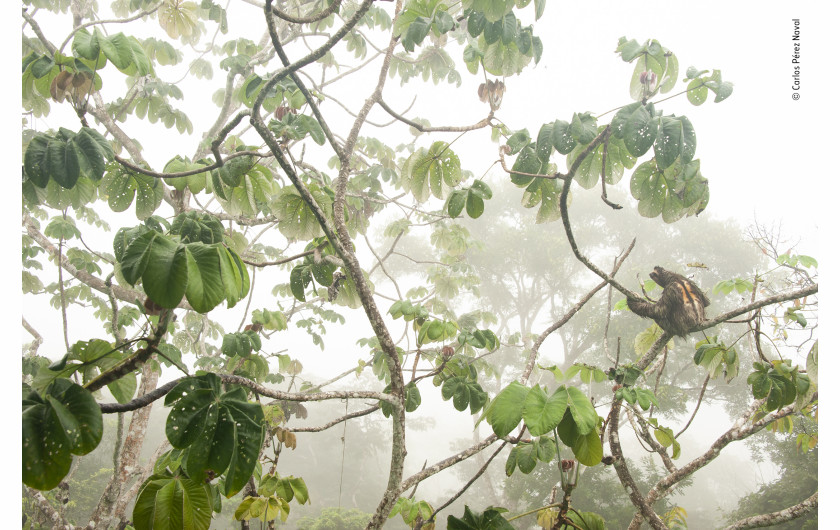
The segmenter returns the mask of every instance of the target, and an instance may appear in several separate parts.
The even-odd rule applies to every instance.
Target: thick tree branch
[[[732,442],[742,440],[760,431],[773,422],[779,419],[794,413],[799,410],[795,403],[767,415],[755,422],[749,421],[765,400],[755,400],[743,415],[734,423],[732,427],[717,439],[704,454],[696,458],[683,467],[659,480],[650,491],[645,500],[651,504],[666,494],[669,489],[688,476],[705,466],[718,457],[723,448]],[[812,399],[817,399],[816,393]]]
[[[34,19],[28,12],[26,8],[22,8],[22,16],[30,26],[38,38],[50,54],[50,55],[54,55],[57,50],[55,46],[46,38],[42,31],[40,27]]]
[[[725,528],[724,530],[741,530],[760,527],[774,526],[800,517],[816,509],[818,505],[818,492],[816,492],[807,499],[797,504],[780,511],[749,517],[741,520]]]
[[[170,320],[173,315],[172,310],[164,309],[160,314],[159,321],[152,336],[144,339],[146,345],[131,356],[113,367],[103,372],[83,386],[90,392],[94,392],[111,383],[132,372],[144,364],[150,359],[152,355],[158,351],[157,347],[167,331]]]
[[[419,472],[403,480],[399,487],[399,493],[406,491],[411,488],[416,484],[450,467],[475,455],[499,439],[494,433],[482,441],[459,452],[431,466],[425,468]]]
[[[619,416],[621,411],[622,401],[614,396],[609,417],[610,421],[608,437],[611,453],[614,458],[614,467],[621,482],[631,501],[655,530],[667,530],[667,527],[651,507],[652,501],[643,498],[630,472],[622,451],[619,435]]]

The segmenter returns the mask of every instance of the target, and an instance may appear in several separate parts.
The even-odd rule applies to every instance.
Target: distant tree
[[[502,120],[507,79],[544,60],[539,36],[546,0],[248,0],[234,5],[202,0],[117,0],[109,8],[86,0],[24,0],[22,107],[27,117],[23,131],[23,328],[34,338],[23,346],[22,453],[25,525],[63,528],[209,529],[216,513],[242,528],[298,518],[300,525],[362,525],[357,512],[330,510],[343,502],[319,499],[317,518],[305,518],[313,497],[334,495],[335,469],[314,468],[329,443],[310,443],[308,437],[354,425],[367,441],[341,439],[340,473],[365,498],[352,500],[365,511],[366,528],[382,528],[390,517],[412,528],[505,528],[520,522],[545,528],[604,528],[603,510],[611,523],[660,529],[685,523],[685,510],[670,501],[725,446],[804,415],[816,419],[816,293],[819,292],[814,258],[778,251],[771,237],[762,249],[771,259],[745,274],[729,246],[731,233],[688,222],[681,239],[668,226],[701,214],[710,200],[710,186],[696,157],[697,133],[689,118],[667,113],[677,83],[691,104],[723,101],[733,92],[720,72],[688,67],[682,74],[676,55],[654,39],[619,39],[616,52],[631,72],[629,98],[621,108],[551,117],[536,130],[521,128],[518,115]],[[655,264],[675,271],[709,270],[701,284],[712,296],[728,296],[682,341],[624,311],[627,298],[658,296],[653,281],[643,281]],[[455,408],[446,417],[492,430],[417,470],[406,469],[409,427],[424,398],[437,394]],[[681,434],[725,380],[746,398],[731,405],[735,421],[704,454],[678,466]],[[507,513],[518,500],[510,489],[520,476],[498,485],[497,491],[466,506],[461,499],[503,451],[506,477],[535,472],[545,479],[521,481],[544,504],[526,513]],[[416,495],[418,485],[475,456],[485,463],[452,494],[426,500]],[[599,485],[604,470],[583,475],[581,469],[612,466],[622,491],[603,505],[582,500],[590,485],[617,494],[614,484]],[[346,366],[319,366],[301,353],[301,337],[319,348],[344,353]],[[635,231],[611,214],[634,205],[638,216],[657,221]],[[625,455],[627,440],[639,440],[657,459],[633,463]],[[107,441],[110,469],[79,464]],[[566,364],[541,349],[552,336],[560,337]],[[668,263],[638,247],[666,246],[676,238]],[[814,508],[815,500],[771,517],[789,520]],[[384,468],[371,472],[363,464],[385,450]],[[469,141],[481,141],[480,163],[465,163],[473,154]],[[632,200],[616,186],[627,172]],[[153,403],[165,406],[166,420],[152,416]],[[289,473],[295,459],[306,459],[300,475]],[[487,498],[513,500],[510,506],[488,506]],[[166,441],[142,451],[162,429]],[[477,92],[457,89],[468,75]],[[424,100],[418,117],[408,96]],[[425,243],[397,250],[402,239]],[[309,420],[313,401],[326,406]],[[347,322],[351,339],[335,331]],[[361,450],[345,464],[344,450]],[[600,191],[600,202],[582,198]]]

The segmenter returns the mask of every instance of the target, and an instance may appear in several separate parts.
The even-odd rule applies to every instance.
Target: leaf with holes
[[[160,180],[146,175],[135,173],[118,166],[104,176],[100,184],[100,191],[108,200],[108,204],[114,212],[121,212],[127,210],[134,201],[136,194],[136,215],[138,219],[143,220],[149,217],[155,212],[162,202],[164,194],[164,186]]]
[[[72,461],[72,454],[84,455],[96,448],[101,440],[103,427],[102,416],[99,406],[89,392],[67,379],[57,379],[47,390],[43,396],[31,391],[22,403],[22,462],[23,482],[30,487],[41,490],[48,490],[56,487],[69,471]]]

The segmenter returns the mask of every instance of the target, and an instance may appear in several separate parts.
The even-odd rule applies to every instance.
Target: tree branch
[[[619,418],[622,401],[614,396],[609,417],[610,421],[608,438],[616,472],[631,501],[655,530],[669,530],[651,507],[652,501],[643,498],[630,472],[623,454],[618,431],[619,427]]]
[[[60,260],[61,267],[75,278],[97,291],[109,296],[113,291],[113,296],[128,303],[141,304],[146,297],[144,293],[116,285],[109,286],[102,280],[85,271],[77,269],[63,254]],[[26,211],[23,211],[23,224],[29,236],[54,259],[59,259],[58,249],[36,228],[33,221]],[[192,309],[185,300],[179,304],[177,308]]]
[[[224,374],[218,374],[224,383],[235,384],[248,388],[260,395],[279,400],[297,402],[322,401],[336,399],[372,399],[389,402],[393,405],[398,404],[394,395],[371,391],[338,391],[311,393],[294,393],[279,391],[267,388],[249,379],[239,376]],[[124,404],[114,403],[99,404],[103,413],[127,412],[145,407],[164,396],[185,377],[181,377]]]
[[[538,351],[542,344],[548,337],[552,333],[564,325],[599,291],[608,284],[608,281],[603,281],[585,295],[559,320],[553,324],[536,339],[533,345],[524,369],[519,381],[525,384],[529,378],[535,364]],[[635,243],[635,238],[616,262],[608,279],[613,278],[634,247]]]
[[[463,126],[453,126],[427,127],[404,117],[395,111],[384,102],[380,94],[379,98],[376,102],[389,114],[397,120],[408,125],[421,132],[427,133],[430,132],[465,132],[477,130],[490,125],[493,117],[492,111],[487,117],[473,125]]]
[[[807,499],[797,504],[780,511],[749,517],[741,520],[725,528],[724,530],[740,530],[759,527],[764,527],[777,525],[800,517],[816,509],[818,505],[818,492],[816,492]]]

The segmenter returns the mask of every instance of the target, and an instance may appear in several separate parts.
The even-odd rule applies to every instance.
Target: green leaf
[[[155,303],[165,308],[173,308],[178,306],[187,290],[188,271],[187,262],[184,246],[165,236],[159,236],[152,239],[148,247],[148,259],[145,269],[142,274],[143,288],[146,293]]]
[[[569,410],[581,434],[586,434],[595,429],[598,423],[598,416],[590,400],[579,389],[572,387],[564,388],[560,387],[556,393],[565,391],[568,395],[567,400]]]
[[[162,237],[158,232],[146,229],[139,235],[133,237],[128,245],[124,247],[125,243],[120,237],[121,233],[125,236],[130,235],[127,233],[118,232],[114,245],[116,255],[122,254],[120,260],[120,271],[127,282],[131,285],[136,284],[143,274],[148,264],[151,253],[151,245],[155,238]],[[119,250],[121,247],[125,249],[121,253]]]
[[[153,475],[144,484],[138,496],[132,515],[133,526],[138,530],[166,529],[205,530],[209,528],[213,510],[211,500],[210,486],[201,481],[179,476],[173,477]]]
[[[572,448],[573,453],[580,463],[587,466],[594,466],[600,464],[603,457],[603,447],[597,429],[592,429],[589,433],[579,436]]]
[[[220,244],[208,245],[201,243],[191,243],[183,247],[186,265],[187,279],[185,294],[189,303],[197,312],[205,313],[211,310],[227,298],[228,296],[223,277],[225,273],[230,274],[229,269],[223,268],[223,263],[227,260],[226,249]]]
[[[22,402],[22,462],[23,482],[30,487],[41,490],[48,490],[56,487],[69,471],[72,461],[72,454],[85,455],[98,446],[102,436],[102,418],[99,406],[89,392],[67,379],[57,379],[47,390],[43,398],[35,392],[31,392]]]
[[[290,286],[293,296],[298,300],[302,302],[305,301],[305,289],[312,281],[311,271],[308,265],[301,264],[293,268],[290,275]]]
[[[704,103],[708,95],[708,89],[704,84],[704,80],[701,78],[695,78],[687,85],[687,93],[686,95],[689,101],[693,105],[698,106]]]
[[[561,421],[568,407],[568,393],[561,387],[549,397],[538,384],[529,391],[524,404],[522,415],[528,429],[533,436],[539,436],[552,431]]]
[[[570,130],[569,123],[561,120],[556,120],[553,125],[551,132],[551,138],[552,146],[560,153],[565,155],[571,152],[577,144],[577,140],[572,134]]]
[[[467,196],[466,209],[468,214],[471,218],[475,219],[481,216],[484,211],[484,202],[482,198],[470,191]]]
[[[318,121],[313,117],[306,115],[297,115],[297,121],[300,122],[301,126],[312,138],[318,145],[324,145],[326,141],[326,136]]]
[[[303,240],[308,240],[322,235],[322,230],[317,218],[303,198],[294,187],[289,186],[283,188],[280,192],[269,204],[270,209],[279,221],[278,226],[282,234],[290,239]],[[310,192],[323,213],[331,212],[331,200],[318,186],[311,186]]]
[[[490,403],[484,415],[491,426],[495,434],[500,437],[506,436],[515,429],[522,419],[522,414],[524,405],[529,392],[528,388],[518,382],[513,382],[503,389]]]
[[[451,218],[455,218],[460,215],[466,205],[468,192],[467,190],[453,190],[450,194],[444,206],[444,209]]]
[[[628,117],[625,125],[623,138],[628,151],[632,156],[639,157],[645,154],[654,143],[657,137],[658,129],[658,122],[653,117],[651,111],[652,105],[646,106],[640,106]]]
[[[469,507],[465,505],[464,510],[464,515],[460,519],[453,515],[447,516],[447,530],[514,530],[514,528],[502,515],[499,508],[488,508],[483,512],[479,514],[471,511]]]
[[[49,161],[47,150],[51,137],[43,133],[39,133],[32,138],[27,147],[24,157],[24,172],[27,178],[36,186],[40,188],[45,188],[50,178]]]
[[[181,241],[185,243],[200,242],[208,244],[219,243],[224,241],[224,228],[218,218],[208,213],[200,213],[196,211],[181,212],[172,222],[170,229],[171,233],[180,235]]]
[[[420,392],[415,383],[412,382],[406,385],[405,389],[406,393],[405,406],[405,410],[408,414],[408,412],[412,412],[420,406],[421,402],[421,396]]]

